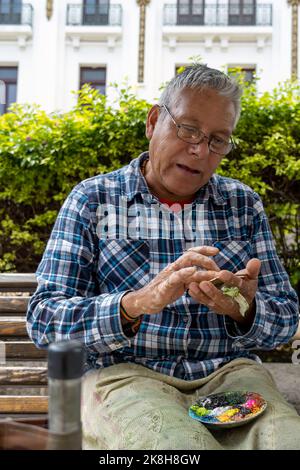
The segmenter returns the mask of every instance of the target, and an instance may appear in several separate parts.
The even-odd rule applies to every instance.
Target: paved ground
[[[285,398],[293,405],[294,405],[300,416],[300,364],[276,363],[264,363],[264,366],[270,371],[274,378],[276,382],[279,389]]]

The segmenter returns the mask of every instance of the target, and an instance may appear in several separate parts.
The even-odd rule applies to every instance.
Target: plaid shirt
[[[60,211],[37,272],[38,287],[30,301],[27,318],[28,332],[38,347],[45,348],[53,341],[76,339],[84,343],[88,353],[87,368],[105,367],[122,362],[132,362],[143,365],[156,371],[188,380],[194,380],[208,375],[224,364],[236,358],[246,357],[258,360],[252,349],[270,349],[287,342],[296,332],[298,321],[297,297],[276,254],[268,222],[259,196],[248,187],[238,181],[214,175],[207,184],[198,191],[196,198],[185,211],[173,212],[162,206],[150,192],[140,169],[140,164],[149,155],[145,153],[128,165],[114,172],[89,178],[77,185],[69,195]],[[244,331],[229,317],[216,314],[206,306],[199,304],[187,293],[155,315],[144,315],[138,333],[133,337],[126,337],[122,328],[119,309],[121,299],[125,292],[142,288],[169,263],[173,262],[189,248],[198,245],[217,246],[221,252],[213,258],[220,268],[235,271],[242,269],[250,258],[257,257],[262,263],[258,290],[256,296],[256,314],[251,330]],[[155,227],[150,212],[160,210],[159,223]],[[108,223],[105,217],[111,208],[116,214]],[[183,217],[189,220],[189,233],[182,227]]]

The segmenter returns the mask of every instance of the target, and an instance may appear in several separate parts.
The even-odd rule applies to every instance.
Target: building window
[[[256,0],[229,0],[228,23],[230,25],[256,25]]]
[[[0,24],[21,24],[21,18],[22,0],[0,0]]]
[[[106,91],[106,68],[104,67],[99,67],[95,68],[91,67],[81,67],[80,72],[80,89],[84,84],[88,83],[93,88],[98,90],[101,94],[105,95]]]
[[[255,77],[256,71],[256,66],[254,65],[249,66],[239,65],[232,65],[228,66],[228,75],[235,74],[236,72],[240,73],[243,77],[244,82],[248,84],[253,82]]]
[[[5,85],[5,94],[4,92],[5,103],[0,103],[0,114],[6,113],[9,107],[12,103],[16,102],[17,92],[17,79],[18,71],[17,67],[4,67],[0,66],[0,79]]]
[[[109,12],[110,0],[84,0],[83,9],[83,25],[108,25],[109,21]]]
[[[204,16],[205,0],[177,0],[177,25],[204,25]]]

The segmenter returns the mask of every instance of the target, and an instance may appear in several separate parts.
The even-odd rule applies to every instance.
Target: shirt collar
[[[124,169],[124,185],[123,196],[125,196],[128,201],[131,201],[136,195],[141,194],[144,199],[151,201],[152,196],[145,179],[140,170],[142,164],[144,160],[149,158],[149,152],[143,152],[139,157],[131,161]],[[220,184],[218,175],[213,174],[209,181],[203,187],[199,189],[195,198],[195,202],[202,203],[210,198],[218,205],[224,205],[226,202],[223,195],[220,190]]]
[[[147,197],[151,198],[151,194],[145,179],[141,172],[140,168],[144,160],[149,158],[149,152],[143,152],[139,157],[131,161],[124,169],[124,177],[123,196],[125,196],[128,201],[131,201],[136,195],[141,194],[150,195]]]
[[[222,205],[226,204],[225,198],[224,197],[220,189],[220,176],[215,174],[213,174],[209,181],[201,188],[198,191],[195,200],[200,203],[211,198],[216,205]]]

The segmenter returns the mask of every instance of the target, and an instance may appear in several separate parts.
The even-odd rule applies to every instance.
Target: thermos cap
[[[63,341],[50,344],[48,350],[48,378],[55,379],[67,380],[79,378],[82,376],[85,357],[85,353],[83,345],[79,341],[72,340],[68,341]]]

